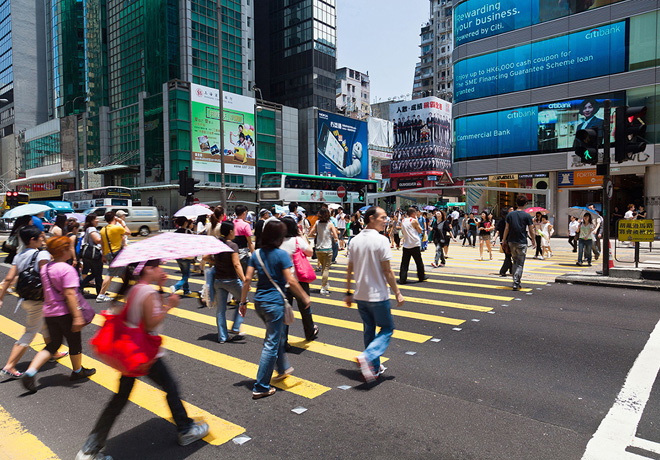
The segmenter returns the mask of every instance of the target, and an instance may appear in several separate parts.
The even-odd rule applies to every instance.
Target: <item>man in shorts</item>
[[[124,267],[111,268],[110,265],[123,246],[123,236],[130,234],[130,231],[124,222],[116,218],[115,212],[109,211],[103,216],[107,223],[106,227],[100,230],[103,256],[102,259],[104,264],[108,264],[107,274],[103,281],[101,289],[96,299],[96,302],[102,302],[111,300],[113,299],[105,294],[109,287],[113,277],[122,277],[124,272]]]

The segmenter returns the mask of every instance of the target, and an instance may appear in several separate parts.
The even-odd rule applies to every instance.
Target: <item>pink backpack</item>
[[[304,282],[308,283],[312,282],[316,280],[316,275],[314,270],[303,251],[299,246],[296,237],[296,248],[294,252],[292,257],[293,263],[297,278],[300,282]]]

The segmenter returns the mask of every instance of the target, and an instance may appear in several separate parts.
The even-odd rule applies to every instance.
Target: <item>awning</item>
[[[65,171],[61,172],[37,175],[25,178],[17,179],[11,181],[8,183],[12,186],[26,185],[35,183],[52,182],[69,179],[75,178],[75,171]]]
[[[83,172],[88,172],[98,174],[102,174],[114,171],[126,169],[137,169],[138,165],[133,166],[127,165],[109,165],[105,166],[100,167],[83,170]]]

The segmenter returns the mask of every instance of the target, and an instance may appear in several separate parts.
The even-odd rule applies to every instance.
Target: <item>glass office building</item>
[[[549,209],[556,218],[555,227],[561,236],[566,234],[567,220],[564,210],[571,206],[602,202],[602,176],[597,176],[595,166],[582,165],[572,149],[576,131],[586,127],[603,126],[603,102],[608,98],[613,106],[612,117],[617,106],[647,105],[647,149],[629,161],[613,165],[614,195],[611,208],[624,209],[628,203],[646,206],[650,217],[660,220],[660,132],[657,127],[659,78],[656,74],[660,52],[657,30],[660,26],[659,12],[655,4],[638,0],[610,0],[591,2],[547,2],[542,0],[502,1],[497,6],[485,0],[454,1],[454,160],[453,173],[473,185],[550,190],[547,195],[530,195],[535,204]],[[468,205],[493,209],[496,213],[513,203],[515,193],[481,191],[477,188],[468,192]]]

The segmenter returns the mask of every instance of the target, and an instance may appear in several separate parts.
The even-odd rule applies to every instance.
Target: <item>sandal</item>
[[[314,325],[313,333],[311,337],[312,338],[307,338],[307,341],[311,341],[315,340],[318,336],[319,332],[319,327],[316,325]]]
[[[48,361],[49,362],[53,363],[60,359],[61,359],[69,355],[68,351],[62,351],[64,352],[59,352],[54,354]]]
[[[19,371],[15,371],[13,372],[9,370],[3,369],[0,372],[1,375],[10,377],[11,378],[21,378],[23,375],[23,373]]]

